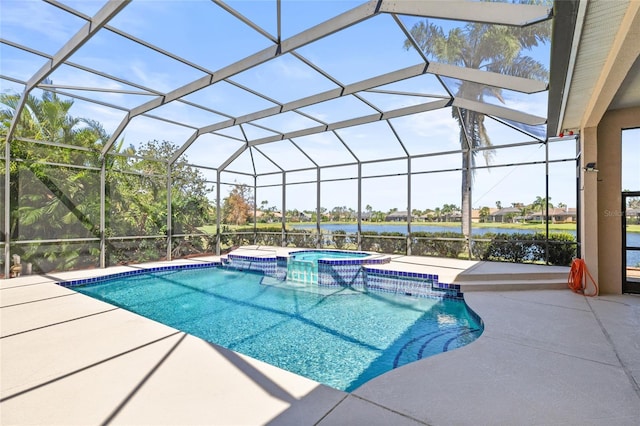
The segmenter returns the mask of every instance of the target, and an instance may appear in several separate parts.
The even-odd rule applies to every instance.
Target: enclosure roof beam
[[[132,0],[109,0],[96,14],[92,19],[88,22],[55,54],[51,60],[40,68],[31,78],[27,83],[27,92],[32,90],[36,85],[46,78],[62,64],[67,59],[88,41],[99,30],[107,24],[107,22],[120,12]]]
[[[496,105],[489,104],[470,100],[461,98],[456,98],[453,102],[453,106],[469,110],[510,120],[530,125],[537,125],[546,124],[546,119],[545,118],[503,107]]]
[[[271,46],[221,69],[213,74],[204,76],[172,91],[163,96],[150,101],[130,110],[129,114],[125,117],[102,150],[103,155],[109,151],[130,120],[137,116],[163,105],[249,69],[329,35],[358,23],[372,16],[376,13],[377,0],[372,0],[364,4],[295,35],[283,41],[278,45]]]
[[[343,88],[332,89],[324,92],[286,103],[281,106],[276,106],[201,128],[198,134],[205,134],[236,125],[267,117],[330,100],[405,79],[420,75],[426,72],[507,89],[527,93],[534,93],[546,90],[546,82],[511,76],[507,76],[497,73],[472,69],[445,64],[432,62],[427,65],[420,64],[347,85]],[[189,140],[189,145],[185,144],[175,153],[173,161],[185,152],[193,141]]]
[[[484,2],[472,2],[464,0],[446,0],[412,1],[382,0],[379,12],[452,20],[521,27],[537,23],[552,18],[552,9],[543,5],[538,5]]]
[[[390,111],[380,114],[373,114],[356,118],[333,123],[323,126],[317,126],[301,130],[285,133],[281,135],[270,136],[250,141],[248,145],[252,146],[279,141],[284,139],[288,139],[305,136],[322,132],[355,126],[417,113],[429,111],[446,107],[451,104],[451,100],[437,100],[437,101],[411,106]]]
[[[242,146],[237,150],[226,160],[221,164],[218,168],[219,171],[223,171],[248,148],[248,144],[246,144]]]
[[[68,85],[48,84],[43,84],[36,86],[44,90],[52,89],[73,90],[81,91],[100,92],[119,94],[144,95],[148,96],[153,94],[145,91],[124,90],[99,87],[75,86]]]
[[[343,88],[337,88],[286,103],[280,106],[276,106],[241,116],[234,119],[227,120],[199,129],[199,135],[214,132],[226,128],[279,114],[280,113],[297,109],[330,100],[349,95],[365,90],[402,80],[424,74],[426,70],[426,64],[419,64],[399,70],[357,82],[347,85]],[[174,161],[186,151],[194,140],[190,140],[179,148],[174,155],[172,161]]]
[[[430,62],[427,71],[429,73],[447,77],[456,78],[462,80],[515,91],[527,94],[537,93],[547,90],[547,84],[543,81],[530,79],[493,72],[434,62]]]
[[[50,60],[46,63],[27,81],[25,89],[14,112],[13,118],[7,134],[7,141],[9,141],[13,135],[15,128],[23,109],[29,94],[41,81],[45,79],[52,73],[82,46],[128,4],[132,0],[109,0],[96,14],[92,19],[88,22],[64,45],[53,56]]]
[[[225,3],[219,0],[212,0],[214,3],[232,15],[237,19],[241,21],[259,33],[273,42],[277,44],[278,39],[246,17]]]

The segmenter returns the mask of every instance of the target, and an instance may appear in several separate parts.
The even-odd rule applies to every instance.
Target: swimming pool
[[[76,291],[113,304],[238,352],[245,354],[341,390],[351,391],[367,381],[389,370],[419,359],[463,346],[475,340],[482,332],[481,320],[460,300],[410,297],[359,291],[352,288],[326,288],[315,285],[293,285],[259,273],[218,268],[161,271],[108,280],[95,284],[73,287]]]

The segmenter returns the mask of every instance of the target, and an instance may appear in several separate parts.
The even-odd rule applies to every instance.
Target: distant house
[[[300,222],[301,221],[306,222],[312,220],[312,216],[304,212],[300,212],[299,215]]]
[[[576,222],[577,214],[577,208],[550,208],[549,213],[550,221],[553,223],[572,223]],[[544,222],[546,218],[546,211],[541,212],[533,212],[531,215],[531,220]]]
[[[462,212],[458,210],[449,213],[444,215],[446,223],[447,222],[461,222],[462,220]]]
[[[481,222],[481,210],[483,209],[472,209],[472,222],[477,223]],[[491,216],[491,215],[495,213],[500,209],[494,208],[487,208],[489,209],[489,213],[486,219],[488,221],[492,221]]]
[[[514,218],[521,215],[521,209],[514,207],[509,207],[500,209],[489,215],[489,222],[497,222],[502,223],[513,222]]]
[[[265,211],[257,210],[256,213],[256,221],[262,221],[271,223],[273,222],[280,221],[282,217],[281,213],[279,212]]]
[[[385,217],[385,221],[386,221],[395,222],[393,221],[402,222],[406,222],[408,221],[408,217],[409,215],[407,211],[397,211],[390,214]],[[416,216],[412,215],[411,216],[412,220],[416,219]]]
[[[640,224],[640,209],[627,208],[625,212],[626,214],[626,221],[627,225],[632,224]]]

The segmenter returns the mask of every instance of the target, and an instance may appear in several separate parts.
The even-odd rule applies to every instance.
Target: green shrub
[[[499,233],[492,236],[492,240],[485,251],[481,256],[481,260],[494,260],[520,263],[526,261],[532,262],[537,260],[538,249],[534,241],[534,235],[526,233],[517,233],[511,234],[503,233]]]
[[[336,230],[332,232],[332,239],[334,244],[337,249],[342,249],[345,247],[346,243],[346,231],[342,230]]]
[[[443,257],[458,258],[460,254],[466,249],[466,242],[462,233],[452,232],[415,232],[411,234],[412,238],[412,255],[434,256]]]
[[[406,246],[406,235],[402,233],[398,232],[383,232],[378,235],[383,238],[377,238],[378,250],[376,250],[383,253],[392,254],[406,254],[407,249]]]
[[[287,231],[286,238],[287,246],[300,247],[316,247],[318,241],[318,237],[317,233],[313,230],[300,229],[296,229],[295,232]]]
[[[377,239],[378,233],[374,231],[363,231],[361,235],[361,244],[362,250],[367,251],[378,251]]]
[[[555,233],[549,235],[549,244],[545,244],[545,233],[532,234],[528,233],[514,233],[510,234],[502,233],[488,233],[480,237],[491,241],[474,241],[472,248],[474,257],[484,260],[500,261],[521,263],[526,262],[545,262],[547,254],[549,264],[568,266],[576,254],[576,246],[574,237],[567,233]]]
[[[274,226],[270,227],[262,227],[257,230],[256,244],[260,245],[275,246],[280,246],[282,242],[282,228],[279,226]]]
[[[553,265],[569,266],[577,254],[577,245],[574,236],[568,233],[551,233],[549,236],[549,241],[548,246],[543,243],[541,245],[541,256],[544,261],[545,257],[545,251],[548,247],[548,262]],[[546,234],[539,233],[541,234],[536,234],[539,239],[543,240]]]

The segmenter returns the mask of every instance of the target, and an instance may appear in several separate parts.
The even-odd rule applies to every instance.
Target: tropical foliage
[[[9,179],[10,219],[9,233],[12,243],[12,253],[21,255],[24,263],[32,263],[34,272],[97,266],[99,261],[101,230],[101,169],[104,163],[106,174],[104,201],[105,205],[105,236],[114,238],[107,239],[107,264],[158,259],[166,254],[167,214],[167,174],[168,160],[177,147],[166,141],[148,141],[136,151],[132,146],[123,148],[124,140],[118,143],[114,153],[102,158],[100,153],[109,136],[99,122],[69,115],[74,101],[59,98],[55,93],[44,92],[41,98],[30,95],[18,120],[10,147],[11,162]],[[207,220],[210,211],[205,181],[199,172],[188,165],[184,157],[171,166],[172,233],[193,232]],[[7,134],[20,99],[17,94],[0,94],[2,134]],[[123,237],[143,237],[158,236],[154,239],[127,240]],[[28,240],[36,243],[19,243]]]

